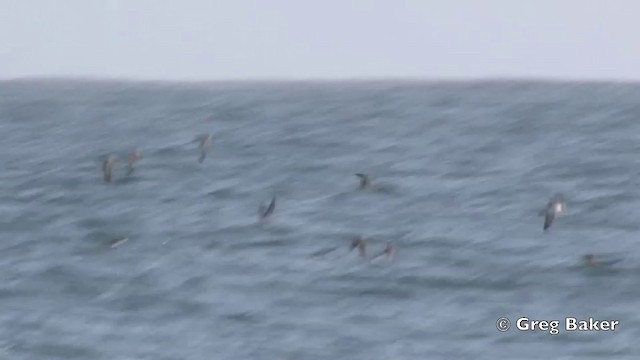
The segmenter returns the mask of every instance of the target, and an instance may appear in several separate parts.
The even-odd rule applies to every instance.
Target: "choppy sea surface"
[[[211,360],[271,359],[275,360],[530,359],[638,359],[640,331],[640,84],[483,81],[469,82],[310,82],[167,83],[102,81],[21,80],[0,83],[0,359],[19,360]],[[565,332],[564,318],[619,320],[617,331]],[[563,193],[569,208],[546,233],[539,212],[554,193]],[[373,256],[390,242],[396,245],[396,259],[363,259],[348,247],[354,236],[366,237]],[[524,316],[534,320],[561,320],[560,332],[515,330],[516,320]],[[101,162],[110,152],[119,156],[112,183],[102,182]],[[144,155],[132,176],[124,174],[127,150],[138,146]],[[195,135],[213,133],[213,147],[201,165]],[[258,222],[258,207],[276,195],[278,204],[270,221]],[[354,172],[369,174],[377,188],[360,192]],[[588,267],[581,258],[589,253],[618,262]],[[497,330],[496,320],[507,316],[513,327],[504,333]],[[124,237],[130,241],[112,249],[111,242]]]

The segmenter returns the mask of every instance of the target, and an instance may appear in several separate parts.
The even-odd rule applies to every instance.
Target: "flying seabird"
[[[197,137],[195,141],[199,141],[199,148],[200,152],[199,163],[203,162],[207,154],[207,152],[211,145],[212,141],[212,135],[210,134],[205,134]]]
[[[379,257],[387,255],[386,256],[387,260],[392,261],[395,255],[395,248],[391,243],[387,243],[387,244],[383,252],[380,253],[374,257],[372,258],[375,259]]]
[[[105,182],[111,182],[112,176],[112,172],[113,166],[116,160],[117,160],[116,156],[112,155],[109,155],[103,162],[102,170],[103,172],[103,178]]]
[[[128,153],[127,176],[132,174],[134,170],[134,166],[142,157],[142,153],[139,149],[135,148]]]
[[[358,176],[360,180],[360,189],[364,189],[370,187],[371,185],[371,181],[369,176],[365,174],[360,173],[356,173],[355,176]]]
[[[395,248],[391,243],[387,243],[386,247],[383,253],[387,258],[389,260],[393,260],[393,259],[395,256]]]
[[[274,196],[268,206],[266,207],[263,205],[260,206],[259,211],[261,219],[261,220],[265,220],[267,218],[274,212],[276,203],[276,197]]]
[[[557,194],[552,198],[550,199],[544,211],[545,220],[543,230],[545,231],[549,229],[554,221],[557,215],[561,213],[566,211],[566,202],[561,194]]]
[[[350,250],[348,251],[351,251],[356,248],[358,249],[360,255],[364,258],[366,258],[367,243],[367,240],[361,237],[358,237],[353,239],[351,243]]]

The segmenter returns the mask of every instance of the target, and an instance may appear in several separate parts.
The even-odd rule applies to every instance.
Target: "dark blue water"
[[[230,359],[370,360],[427,359],[636,359],[640,351],[640,315],[636,314],[640,292],[640,258],[638,210],[640,206],[640,84],[497,82],[230,83],[190,84],[35,80],[0,82],[0,341],[0,358],[21,360]],[[512,319],[564,320],[568,316],[620,321],[616,332],[497,331],[496,320],[504,316]],[[354,235],[367,237],[371,255],[382,251],[388,241],[397,245],[396,260],[365,260],[347,250]],[[539,211],[554,193],[564,193],[569,210],[545,233]],[[133,176],[125,177],[123,161],[129,148],[139,147],[144,155]],[[102,182],[101,159],[110,152],[120,156],[112,183]],[[213,133],[213,147],[201,165],[195,135]],[[275,195],[279,201],[272,219],[259,223],[257,209]],[[580,259],[588,253],[618,260],[614,265],[585,266]],[[358,191],[357,172],[370,174],[378,189]],[[113,249],[110,242],[127,237],[129,241]],[[310,255],[336,247],[321,257]]]

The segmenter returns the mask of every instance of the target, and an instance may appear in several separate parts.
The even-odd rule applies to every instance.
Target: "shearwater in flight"
[[[374,259],[381,256],[385,256],[386,255],[387,260],[388,260],[392,261],[395,256],[395,248],[392,243],[387,243],[387,244],[383,252],[375,256]]]
[[[561,194],[555,194],[549,201],[543,213],[545,218],[543,229],[545,232],[549,229],[558,215],[566,211],[566,202]]]
[[[357,237],[353,239],[351,243],[350,250],[351,251],[357,248],[359,252],[360,256],[361,256],[366,259],[367,251],[367,240],[362,237]]]
[[[276,197],[274,196],[268,206],[261,205],[259,209],[260,218],[261,220],[265,220],[274,212],[276,203]]]
[[[114,164],[117,159],[116,156],[112,155],[108,155],[106,159],[103,162],[102,168],[103,174],[103,178],[105,182],[111,182],[112,178],[112,172]]]
[[[208,151],[211,146],[212,142],[212,135],[210,134],[205,134],[198,136],[195,141],[199,141],[199,151],[200,149],[199,163],[201,164],[205,159]]]
[[[127,172],[127,176],[131,175],[132,174],[134,170],[134,166],[138,161],[142,159],[142,152],[138,149],[136,148],[131,150],[128,154]]]
[[[361,189],[365,189],[371,187],[371,181],[370,177],[366,174],[360,173],[356,173],[355,176],[359,177],[360,181],[360,185],[359,188]]]

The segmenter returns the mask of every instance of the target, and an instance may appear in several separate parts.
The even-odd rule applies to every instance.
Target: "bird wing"
[[[547,211],[545,214],[544,230],[547,230],[552,224],[555,218],[555,214],[553,212]]]
[[[354,175],[358,177],[359,177],[360,181],[360,186],[363,188],[367,185],[368,177],[366,174],[358,173]]]
[[[276,203],[276,199],[274,196],[268,207],[264,213],[264,217],[268,216],[272,214],[275,208]]]

